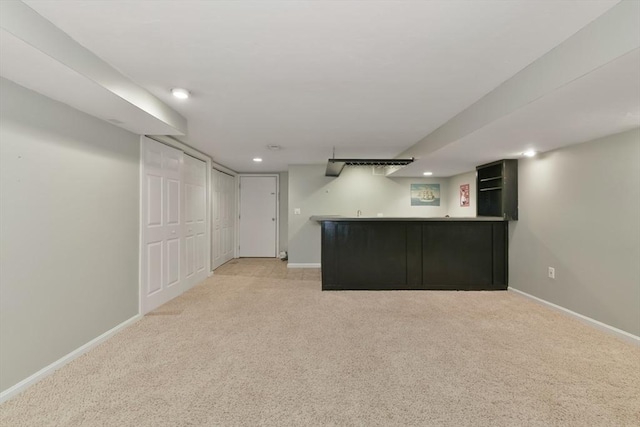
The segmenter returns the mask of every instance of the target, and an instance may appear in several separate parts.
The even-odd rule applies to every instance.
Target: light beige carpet
[[[171,302],[0,407],[0,426],[402,426],[640,426],[640,349],[509,292],[321,292],[318,271],[288,271],[279,260],[239,260],[221,267],[212,278]]]

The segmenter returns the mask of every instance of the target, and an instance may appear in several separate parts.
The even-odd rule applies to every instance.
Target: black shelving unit
[[[517,160],[509,159],[505,159],[476,167],[477,173],[477,216],[501,217],[506,220],[518,220],[518,165]]]

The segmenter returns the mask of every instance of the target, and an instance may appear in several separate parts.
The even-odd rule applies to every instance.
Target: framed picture
[[[468,184],[462,184],[464,185],[460,185],[460,206],[463,207],[469,207],[470,205],[470,198],[469,189],[470,185]]]
[[[440,184],[411,184],[411,206],[440,206]]]

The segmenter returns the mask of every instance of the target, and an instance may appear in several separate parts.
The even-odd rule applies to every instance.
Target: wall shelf
[[[477,173],[477,216],[501,217],[506,220],[518,220],[517,169],[517,160],[509,159],[511,160],[502,160],[482,165],[476,167]]]

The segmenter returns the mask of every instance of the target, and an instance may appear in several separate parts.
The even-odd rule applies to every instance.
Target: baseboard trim
[[[321,268],[321,264],[319,263],[288,263],[286,268],[293,268],[291,269],[298,268]]]
[[[571,316],[597,329],[614,335],[630,343],[640,346],[640,337],[627,332],[609,325],[563,307],[527,293],[508,286],[508,290],[516,293],[533,300],[541,304],[549,307],[555,310]]]
[[[115,334],[136,322],[144,316],[138,314],[125,321],[66,355],[42,369],[4,391],[0,392],[0,404],[14,397],[31,386],[52,374],[57,370],[108,339]]]

